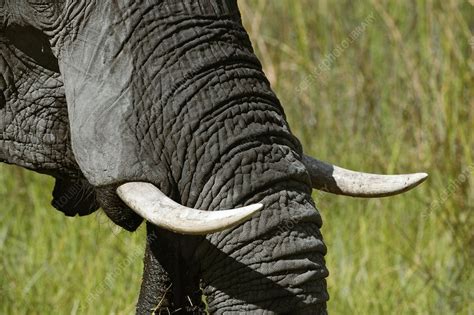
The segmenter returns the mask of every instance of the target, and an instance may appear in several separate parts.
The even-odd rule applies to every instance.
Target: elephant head
[[[354,172],[305,156],[299,142],[291,133],[282,106],[271,89],[242,24],[236,1],[195,0],[113,0],[0,0],[0,160],[56,177],[53,206],[69,215],[85,215],[101,207],[114,222],[133,232],[146,219],[148,233],[143,284],[137,309],[140,314],[159,309],[195,313],[203,311],[202,287],[211,312],[325,313],[328,296],[325,281],[328,274],[324,260],[326,249],[320,231],[322,221],[311,197],[311,188],[352,196],[376,197],[396,194],[414,187],[425,179],[426,174],[379,175]],[[289,219],[295,223],[291,230],[284,225]]]

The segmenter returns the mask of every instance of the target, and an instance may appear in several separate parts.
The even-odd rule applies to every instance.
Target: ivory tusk
[[[396,195],[407,191],[415,187],[423,182],[427,178],[428,174],[424,173],[419,173],[396,175],[384,175],[356,172],[323,162],[308,156],[303,156],[303,162],[310,175],[313,188],[331,193],[356,197],[380,197]]]
[[[121,185],[117,188],[117,192],[120,198],[133,210],[138,214],[151,223],[168,230],[183,234],[202,235],[221,231],[236,226],[245,221],[262,208],[263,204],[253,204],[245,207],[227,210],[211,211],[206,211],[189,208],[179,204],[168,197],[152,184],[143,182],[130,182]]]

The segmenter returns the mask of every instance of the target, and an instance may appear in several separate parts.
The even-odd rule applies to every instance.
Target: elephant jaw
[[[177,203],[168,197],[152,184],[141,182],[129,182],[118,187],[117,192],[119,196],[129,207],[146,220],[162,228],[181,234],[203,235],[221,231],[234,227],[246,221],[262,208],[262,204],[253,204],[245,207],[227,210],[209,211],[199,210],[186,207]],[[400,175],[382,175],[356,172],[323,162],[304,155],[303,162],[310,175],[313,188],[336,194],[357,197],[379,197],[395,195],[410,190],[423,182],[427,177],[427,173],[420,173]]]

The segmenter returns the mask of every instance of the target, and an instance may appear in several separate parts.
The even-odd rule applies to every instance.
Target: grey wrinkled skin
[[[204,312],[201,287],[207,297],[208,311],[213,314],[251,313],[256,314],[325,314],[328,297],[325,278],[328,274],[324,260],[326,250],[320,231],[322,221],[311,197],[310,178],[301,160],[302,148],[289,129],[282,107],[272,90],[253,51],[247,34],[242,25],[236,1],[201,0],[197,1],[150,0],[76,1],[5,0],[1,9],[0,62],[0,160],[54,176],[57,180],[53,204],[68,215],[87,214],[101,206],[114,222],[129,230],[135,230],[142,221],[119,200],[114,191],[117,186],[127,181],[146,181],[154,184],[166,194],[183,205],[208,210],[232,208],[258,202],[265,204],[261,213],[235,229],[202,237],[179,235],[148,225],[144,276],[137,308],[139,314],[170,311],[179,314],[199,314]]]

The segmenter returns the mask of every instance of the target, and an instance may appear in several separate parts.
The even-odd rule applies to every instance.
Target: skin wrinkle
[[[311,295],[316,296],[323,296],[324,286],[316,286],[311,290],[296,289],[291,292],[285,291],[282,286],[278,294],[271,297],[265,294],[266,284],[261,284],[258,280],[250,281],[246,281],[246,279],[239,278],[240,281],[230,280],[239,283],[232,289],[246,292],[247,297],[244,296],[240,299],[229,300],[227,296],[223,293],[219,293],[213,298],[212,303],[218,306],[211,308],[211,314],[221,314],[227,311],[250,312],[253,314],[258,314],[262,312],[269,314],[297,314],[300,310],[302,314],[314,314],[317,309],[313,306],[308,306],[314,304],[314,300],[310,298]],[[267,305],[267,308],[261,308],[259,305],[247,303],[248,297],[258,298],[260,304]],[[297,297],[301,301],[298,305],[288,306],[287,301],[293,297]],[[272,281],[276,283],[283,277],[268,277]],[[307,312],[301,311],[305,308],[305,304],[308,309]],[[319,301],[324,306],[324,298]],[[268,311],[273,309],[280,311]]]
[[[208,119],[209,115],[206,113],[204,117],[196,117],[195,121],[200,123],[197,123],[195,124],[191,122],[191,124],[197,125],[200,129],[205,130],[206,130],[206,121],[210,119]],[[191,148],[187,150],[189,150],[189,151],[193,150],[191,145],[186,144],[183,146]],[[195,141],[196,137],[197,136],[194,136],[189,138],[193,140],[191,141]],[[222,106],[215,107],[219,109],[222,108],[220,107]],[[228,99],[232,99],[229,95]],[[242,98],[244,98],[243,95]],[[267,107],[266,110],[268,110]],[[212,116],[210,116],[210,117],[214,117]],[[205,121],[204,122],[204,123],[201,122]],[[225,103],[225,100],[224,101]]]
[[[265,98],[266,94],[253,93],[252,95],[248,95],[248,91],[242,91],[233,95],[228,95],[222,100],[213,100],[217,105],[199,113],[200,115],[199,125],[196,121],[199,117],[198,116],[194,117],[194,123],[195,129],[199,128],[203,129],[202,125],[208,124],[211,120],[216,118],[215,116],[219,115],[227,110],[233,110],[223,105],[230,103],[239,100],[247,103],[247,99],[257,99],[265,102]],[[194,86],[192,86],[190,82],[189,86],[183,85],[182,92],[184,94],[186,88],[191,87],[202,91],[199,95],[201,98],[205,89],[216,88],[222,87],[227,83],[232,83],[236,78],[230,77],[230,72],[231,74],[235,67],[239,67],[240,70],[243,66],[237,63],[233,64],[224,65],[219,65],[214,71],[225,70],[229,78],[224,81],[219,78],[214,77],[209,80],[209,72],[204,72],[202,77],[197,76],[194,80]],[[281,113],[273,104],[271,99],[268,99],[268,105],[273,108],[268,108],[269,111],[273,110],[280,114]],[[237,78],[243,81],[246,78],[254,78],[251,76],[242,76],[242,75]],[[182,101],[180,107],[186,109],[185,105],[186,101]],[[199,81],[204,81],[202,85],[198,85]],[[171,125],[175,124],[177,119],[176,117]],[[189,96],[187,98],[188,103],[191,100]],[[214,80],[219,80],[216,82],[212,81]],[[180,110],[177,114],[181,114]]]
[[[146,118],[144,126],[149,126],[149,129],[145,133],[144,139],[149,143],[150,143],[152,148],[154,149],[151,155],[155,156],[155,160],[164,160],[166,166],[171,164],[170,159],[167,154],[167,151],[161,149],[164,145],[162,144],[163,142],[158,135],[161,133],[157,130],[153,130],[160,124],[154,124],[149,121],[150,116],[146,115],[142,115],[139,117]],[[148,97],[146,92],[141,94],[140,102],[142,103],[143,97]],[[146,73],[140,70],[144,68],[139,68],[137,72],[144,74]],[[160,152],[160,156],[156,157],[154,152]],[[163,116],[158,119],[164,123]],[[145,84],[146,88],[153,86],[151,84],[146,86]],[[139,120],[136,124],[137,126],[141,124]],[[169,169],[167,169],[167,173],[169,173]],[[153,79],[157,78],[155,75]],[[148,101],[152,101],[149,98]],[[156,103],[160,105],[160,102]],[[177,195],[174,192],[173,195]],[[140,74],[139,78],[142,77]],[[155,72],[156,74],[159,72]],[[159,147],[156,146],[159,145]]]
[[[160,34],[160,38],[143,61],[143,67],[147,66],[151,59],[159,59],[168,57],[172,54],[172,58],[166,60],[165,64],[159,65],[158,72],[169,67],[170,64],[177,63],[182,56],[181,52],[186,53],[187,48],[192,48],[191,46],[195,41],[199,44],[205,44],[205,40],[210,38],[206,38],[207,34],[196,34],[192,37],[187,38],[189,47],[182,46],[182,42],[176,41],[171,45],[166,45],[166,48],[162,50],[159,54],[154,54],[154,51],[163,44],[166,40],[172,41],[175,37],[176,33],[183,30],[189,30],[191,26],[198,26],[199,24],[195,21],[188,18],[181,21],[182,24],[174,25],[168,30],[164,34]],[[149,25],[145,23],[147,21],[141,20],[145,27],[149,38],[154,31],[159,31],[163,24],[159,23],[152,29],[147,28]],[[209,25],[208,21],[202,21],[202,26],[207,26]],[[141,48],[141,46],[133,47],[132,45],[131,51]],[[154,24],[157,22],[153,21],[149,21],[150,24]]]
[[[141,19],[135,19],[136,22],[127,30],[127,34],[119,45],[117,52],[112,58],[117,58],[119,52],[126,50],[125,45],[130,45],[126,43],[132,42],[133,35],[137,33],[138,29],[142,25],[146,15],[150,12],[153,12],[154,6],[149,4],[144,11],[140,11],[141,6],[138,5],[130,10],[121,10],[123,15],[116,16],[115,18],[119,20],[111,24],[111,29],[115,28],[119,28],[128,21],[134,21],[133,17],[138,11],[138,15],[142,17]],[[134,53],[135,53],[135,46],[128,46],[128,49]],[[147,29],[147,34],[152,34],[151,30]],[[142,40],[147,41],[146,37]],[[123,32],[125,30],[119,30]],[[145,28],[147,25],[145,23]]]
[[[94,3],[82,0],[71,1],[65,0],[55,0],[64,6],[59,11],[61,11],[55,24],[50,26],[52,27],[44,31],[45,33],[49,37],[53,53],[59,59],[61,56],[61,52],[63,47],[63,43],[68,40],[74,41],[87,20],[86,19],[94,8]],[[66,5],[63,4],[67,1]]]
[[[247,230],[248,226],[244,223],[241,228],[237,228],[236,235],[230,234],[222,235],[218,238],[215,238],[213,241],[219,248],[226,249],[225,246],[229,246],[229,248],[234,248],[234,252],[238,253],[241,251],[245,251],[245,246],[253,246],[249,241]],[[313,223],[320,227],[321,223],[320,217],[309,219],[303,216],[299,216],[296,212],[291,217],[287,214],[283,213],[277,213],[280,217],[275,226],[267,226],[266,231],[262,231],[260,240],[267,238],[273,237],[277,231],[284,231],[288,230],[285,226],[281,227],[281,223],[291,219],[299,221],[297,222],[304,222]],[[259,195],[266,196],[274,194],[279,191],[276,189],[270,189],[268,188],[263,190],[252,199],[262,200]],[[285,204],[280,201],[269,201],[267,197],[266,201],[267,207],[279,207],[279,204]],[[296,188],[287,188],[285,191],[292,194],[298,191]],[[272,212],[264,212],[262,215],[262,220],[265,219],[266,214],[273,217],[275,214]],[[201,253],[202,256],[208,256],[204,253]],[[300,202],[306,201],[304,199]],[[294,187],[297,187],[295,183]]]
[[[219,80],[217,83],[222,85],[227,82],[220,81],[220,77],[215,77],[215,73],[224,68],[230,72],[235,69],[242,69],[242,65],[238,63],[220,64],[213,64],[202,69],[198,73],[193,74],[192,79],[180,85],[180,88],[176,90],[174,99],[172,104],[175,111],[174,117],[171,122],[170,121],[163,130],[169,129],[169,126],[173,126],[182,115],[190,114],[189,109],[186,105],[187,102],[191,101],[194,96],[198,96],[202,97],[203,92],[200,91],[211,87],[214,82],[212,80]],[[189,94],[185,94],[187,99],[179,101],[175,99],[181,95],[178,93],[185,93],[189,87],[195,90]],[[212,116],[209,117],[210,112],[199,113],[203,116],[203,123],[212,118]],[[217,106],[213,107],[208,110],[214,112],[217,111],[221,111],[224,109]],[[231,101],[231,97],[228,96],[225,101]],[[212,76],[211,81],[208,81],[210,74]],[[229,83],[234,78],[228,78]],[[246,77],[239,77],[239,79],[243,79]],[[178,107],[178,111],[174,108]],[[201,84],[200,81],[204,81]]]
[[[224,305],[220,305],[217,301],[216,303],[216,309],[221,309],[219,308],[223,306]],[[226,274],[229,272],[227,271],[222,270],[220,274]],[[243,228],[244,230],[246,225],[247,226],[251,223],[246,223],[247,224],[244,224]],[[286,205],[281,205],[281,208],[285,208],[288,206]],[[215,261],[211,264],[215,266]],[[211,283],[213,283],[213,280],[210,280]],[[225,249],[221,248],[222,249],[227,252]],[[247,234],[248,234],[248,232],[244,233]],[[204,268],[205,269],[206,269],[205,265]],[[245,268],[247,267],[243,267],[241,268]],[[270,207],[272,206],[267,205]],[[258,237],[261,238],[261,237],[262,236]],[[275,259],[277,259],[276,257]],[[217,266],[216,268],[218,268]],[[220,289],[222,289],[221,287]],[[262,214],[263,216],[263,213]],[[244,299],[245,301],[245,298]]]
[[[152,139],[154,137],[149,137]],[[157,125],[153,125],[151,126],[155,126]],[[160,133],[158,132],[157,132],[158,134]]]
[[[192,148],[196,138],[199,137],[202,130],[206,130],[211,127],[214,123],[219,121],[217,117],[221,117],[228,116],[228,108],[230,111],[230,106],[226,105],[227,106],[221,106],[225,109],[221,112],[209,111],[208,115],[210,116],[213,118],[208,118],[205,116],[200,119],[200,117],[196,115],[191,118],[192,122],[188,125],[190,126],[189,131],[193,136],[188,138],[189,141],[186,141],[186,143],[178,142],[180,145],[188,148]],[[228,103],[235,107],[239,102],[238,98],[233,99],[233,97],[229,97]],[[216,118],[212,116],[218,114]],[[226,102],[224,101],[222,105]],[[179,134],[179,132],[176,133]],[[180,138],[183,139],[183,137]],[[190,149],[187,150],[190,151]]]
[[[176,83],[174,88],[171,88],[169,92],[162,98],[160,100],[157,104],[162,104],[162,106],[165,110],[167,104],[169,103],[168,99],[170,99],[172,95],[177,95],[180,89],[184,89],[189,86],[195,81],[190,78],[198,79],[198,74],[202,71],[204,76],[206,74],[206,70],[210,71],[214,71],[220,68],[215,66],[217,64],[209,64],[211,65],[206,65],[202,68],[200,68],[197,72],[184,76],[184,80]],[[177,118],[171,118],[173,119],[169,125],[176,123]],[[180,112],[174,114],[173,117],[179,117]],[[173,97],[173,104],[175,103],[175,99]],[[163,127],[163,130],[166,130],[166,127]],[[242,70],[242,64],[240,68]],[[237,66],[237,61],[235,61]],[[160,72],[155,72],[158,73]]]
[[[44,112],[51,109],[47,107],[52,105],[49,103],[43,105],[40,103],[46,99],[42,97],[38,97],[38,99],[31,101],[24,99],[19,98],[20,103],[26,103],[28,105],[18,110],[16,114],[15,119],[22,117],[28,117],[28,119],[37,119],[37,124],[42,122],[41,118],[49,118],[50,113]],[[21,119],[19,123],[20,123],[21,129],[26,131],[29,126],[26,124],[24,119]],[[58,120],[54,117],[61,117],[59,115],[57,116],[52,116],[56,122]],[[38,136],[32,133],[33,134],[27,134],[32,137]],[[53,98],[52,101],[57,103],[57,99]],[[47,120],[46,123],[51,123],[51,120]],[[34,131],[38,131],[37,129]],[[28,123],[31,124],[31,122]]]
[[[184,83],[180,82],[177,82],[174,86],[174,87],[169,88],[167,92],[165,92],[165,96],[163,98],[162,103],[167,104],[168,102],[167,100],[172,96],[170,95],[174,95],[176,90]],[[215,65],[218,61],[214,60],[214,64],[209,65],[209,63],[203,62],[204,67],[212,67],[216,68]],[[186,80],[190,78],[195,76],[195,74],[191,73],[184,76],[185,81]],[[158,75],[160,71],[156,71],[154,77],[153,75],[152,80],[156,79],[156,75]],[[194,64],[194,68],[196,67]],[[208,44],[207,42],[206,45]],[[200,71],[202,70],[197,70]]]
[[[302,266],[299,268],[295,268],[292,272],[284,271],[280,273],[272,272],[265,277],[276,283],[281,283],[281,289],[278,294],[274,295],[270,298],[264,293],[267,286],[252,278],[242,278],[240,270],[236,270],[233,277],[229,276],[222,279],[214,279],[215,282],[222,283],[232,283],[232,291],[246,292],[246,295],[242,295],[238,300],[234,299],[238,307],[236,309],[242,310],[249,300],[253,300],[258,299],[260,305],[267,305],[264,309],[280,309],[279,313],[285,309],[290,312],[295,306],[290,307],[283,305],[295,295],[303,302],[308,304],[313,302],[309,296],[318,296],[323,292],[317,283],[328,275],[326,271],[318,271],[312,272],[310,276],[306,277],[305,282],[311,281],[315,284],[312,289],[295,287],[287,283],[295,283],[295,281],[290,279],[298,277],[298,271],[302,274],[307,274],[307,266]],[[233,301],[229,301],[228,295],[220,293],[212,299],[213,309],[221,311],[227,307]],[[259,267],[265,269],[265,264],[249,264],[249,267],[254,268]],[[282,298],[282,306],[276,307],[274,303]],[[261,309],[255,304],[254,309]],[[286,290],[285,287],[291,288]],[[300,286],[303,283],[301,280]]]
[[[296,293],[303,293],[301,291],[297,292],[290,292],[282,290],[279,293],[279,294],[269,298],[262,294],[262,290],[265,290],[265,286],[263,286],[256,280],[253,281],[248,279],[240,279],[237,281],[233,280],[234,289],[244,291],[249,295],[261,295],[260,300],[262,303],[275,304],[275,301],[287,299]],[[221,295],[215,298],[214,303],[222,304],[224,305],[218,310],[223,312],[230,303],[226,301],[226,295]],[[234,309],[243,310],[239,307],[241,307],[245,300],[235,303]],[[271,281],[278,282],[282,278],[275,276],[267,276]],[[253,309],[258,309],[258,306],[254,306]],[[284,289],[284,287],[281,288]]]
[[[200,197],[207,196],[207,203],[205,199],[201,202],[197,201],[197,205],[210,203],[212,208],[216,208],[218,206],[211,201],[218,200],[217,196],[233,196],[226,189],[234,189],[234,184],[232,181],[236,178],[233,176],[237,173],[246,174],[256,173],[251,170],[258,166],[253,165],[247,170],[241,170],[246,165],[238,164],[233,167],[220,168],[218,171],[225,169],[225,173],[219,176],[222,183],[216,184],[213,181],[218,174],[214,174],[210,178],[208,182],[204,184],[203,192]],[[249,151],[242,152],[229,161],[230,163],[233,161],[241,162],[241,160],[248,157]],[[280,174],[273,172],[271,173],[272,181],[276,182],[282,177],[286,178],[287,174],[283,172]],[[245,183],[254,182],[250,176]],[[247,190],[255,193],[256,189],[252,187]],[[279,161],[264,161],[267,163],[276,163]],[[237,199],[232,202],[239,204]],[[260,176],[264,176],[265,172],[260,174]],[[209,189],[205,188],[209,187]]]
[[[222,31],[228,32],[235,31],[240,31],[243,29],[234,22],[226,21],[223,17],[218,18],[210,16],[194,16],[190,17],[185,15],[181,16],[177,15],[176,16],[162,17],[158,20],[153,18],[149,20],[143,19],[139,22],[144,22],[148,34],[157,29],[154,29],[163,25],[163,24],[171,26],[166,30],[162,36],[162,41],[171,38],[181,30],[193,31],[193,27],[206,27],[210,31],[220,29],[214,25],[222,26]],[[168,51],[164,51],[164,55],[158,55],[158,57],[162,57],[178,48],[180,42],[176,42],[175,45],[168,46]],[[186,40],[192,42],[196,39],[201,38],[208,35],[208,34],[195,33],[195,36],[187,37]],[[161,42],[160,40],[154,48],[155,50]],[[155,25],[150,29],[150,25]],[[149,60],[146,58],[145,63]],[[246,36],[241,37],[246,39]]]
[[[233,234],[228,234],[212,240],[215,245],[219,248],[226,251],[233,249],[233,252],[237,255],[244,255],[246,250],[250,251],[256,246],[254,242],[257,242],[274,237],[278,231],[287,231],[286,227],[282,229],[279,223],[274,226],[265,226],[260,233],[260,239],[252,239],[252,235],[256,234],[253,232],[249,232],[249,230],[254,229],[258,230],[260,226],[254,226],[250,223],[245,223],[242,227],[242,229]],[[322,226],[321,225],[320,217],[311,219],[303,217],[301,218],[296,218],[301,222],[310,224],[314,224],[318,227]],[[306,251],[316,250],[324,253],[326,252],[326,248],[317,242],[304,250]],[[264,216],[275,218],[275,214],[269,211],[262,213],[261,220],[269,220]],[[200,252],[204,249],[198,249],[197,251],[198,255],[205,257],[209,256],[209,253]],[[280,217],[280,221],[285,220],[284,215],[278,214]],[[279,253],[279,258],[284,258],[285,254]],[[209,265],[215,265],[217,262],[210,262]],[[276,203],[266,204],[270,207]],[[239,241],[231,241],[236,238]],[[264,193],[268,195],[268,191]],[[320,237],[320,233],[316,234]],[[278,203],[276,206],[279,207]]]
[[[217,157],[206,160],[207,177],[201,178],[199,179],[203,181],[208,177],[208,181],[217,169],[223,165],[218,161],[225,161],[224,157],[229,156],[230,151],[233,151],[233,155],[239,153],[243,150],[242,146],[258,147],[263,144],[260,142],[257,144],[248,144],[249,139],[245,136],[240,138],[238,137],[233,141],[232,146],[228,146],[228,149],[222,150],[220,155],[213,155]],[[271,135],[265,132],[258,136],[253,136],[253,141],[257,140],[261,141],[267,139],[265,138]],[[196,205],[200,205],[198,200],[197,203],[192,203]],[[205,167],[202,165],[200,166],[195,166],[200,168]],[[192,180],[194,181],[196,177]]]
[[[285,263],[281,270],[272,270],[265,276],[276,283],[280,283],[282,288],[288,287],[293,289],[292,293],[286,292],[286,296],[293,294],[299,294],[304,293],[302,289],[297,286],[309,281],[316,281],[324,278],[327,276],[327,272],[321,266],[316,263],[312,262],[297,265],[291,261],[285,261],[283,260],[280,262]],[[235,278],[239,278],[240,270],[233,270],[231,274],[224,274],[219,278],[213,279],[214,282],[232,282],[233,289],[244,291],[251,287],[255,292],[265,288],[258,288],[259,283],[258,280],[252,279],[241,279],[238,281],[232,280]],[[254,268],[271,269],[273,262],[266,263],[266,262],[261,263],[257,262],[252,263],[250,262],[247,266]],[[312,293],[318,292],[320,290],[315,289]],[[277,299],[278,295],[272,298]],[[306,279],[301,279],[302,276]],[[253,280],[257,283],[252,283]],[[273,300],[269,299],[270,303]]]
[[[303,271],[316,270],[320,271],[324,266],[318,265],[306,258],[305,254],[301,254],[297,258],[293,253],[281,254],[274,254],[275,251],[284,249],[280,242],[271,250],[265,247],[263,241],[256,241],[238,248],[234,248],[235,254],[234,259],[246,261],[246,265],[251,268],[256,268],[263,265],[273,268],[267,276],[274,276],[280,273],[286,274],[290,271],[302,270]],[[227,273],[222,272],[216,275],[216,278],[212,278],[212,282],[219,281],[225,283],[234,277],[238,277],[241,269],[237,269]],[[308,252],[315,250],[321,251],[321,244],[319,244],[313,240],[308,240]],[[262,237],[275,237],[275,233],[270,232]],[[257,247],[263,249],[256,255],[253,253]],[[212,263],[219,268],[225,267],[217,262]],[[321,278],[327,277],[327,270],[323,269],[323,275]],[[300,265],[296,264],[294,261],[296,258],[301,259]],[[285,237],[291,237],[291,232],[287,231]],[[217,246],[221,246],[224,251],[227,248],[218,243]],[[231,244],[227,244],[227,247],[231,247]],[[285,241],[279,239],[282,243]],[[234,282],[232,285],[235,286]]]
[[[284,289],[281,285],[274,291],[277,292],[270,297],[266,293],[268,289],[268,284],[257,279],[251,278],[243,278],[240,273],[238,278],[228,279],[235,285],[230,289],[234,292],[242,291],[246,293],[238,298],[229,299],[228,295],[222,291],[215,291],[216,295],[209,301],[213,304],[210,310],[212,314],[221,312],[228,308],[229,305],[235,305],[233,309],[241,311],[245,310],[278,310],[277,312],[271,311],[270,314],[280,314],[286,312],[295,312],[297,308],[302,308],[305,303],[313,305],[311,310],[315,311],[314,302],[314,296],[320,296],[323,298],[319,302],[323,303],[324,295],[321,294],[321,286],[316,282],[312,289],[305,288],[305,294],[302,296],[302,289],[295,289],[290,292]],[[301,301],[298,305],[287,305],[290,299],[294,301],[295,296]],[[277,283],[282,277],[269,277],[264,279]],[[209,286],[206,292],[208,294],[217,289]],[[254,304],[247,302],[253,300],[258,300],[259,302]],[[279,300],[282,305],[275,305]],[[265,304],[265,307],[260,306]]]

